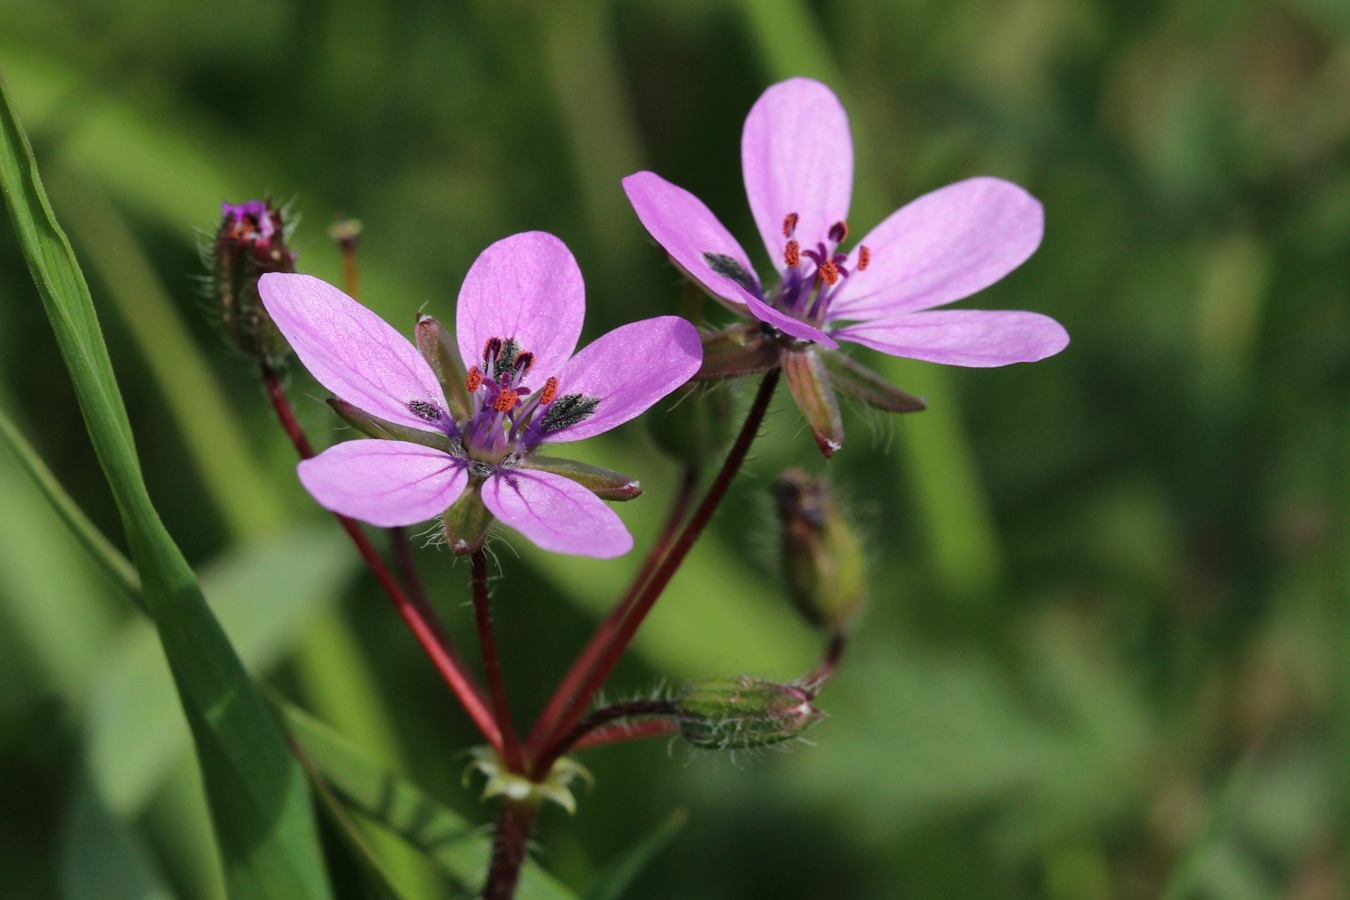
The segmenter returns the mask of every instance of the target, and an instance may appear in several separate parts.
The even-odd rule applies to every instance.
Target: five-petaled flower
[[[648,171],[626,177],[624,188],[641,222],[677,265],[713,295],[739,313],[759,321],[709,337],[702,378],[781,367],[826,456],[842,445],[843,432],[834,392],[836,388],[881,408],[907,412],[922,405],[844,355],[819,352],[847,339],[887,354],[952,365],[984,367],[1044,359],[1068,344],[1066,330],[1050,317],[1021,311],[935,310],[992,285],[1027,259],[1039,245],[1044,227],[1042,206],[1021,187],[993,177],[972,178],[929,193],[896,211],[845,253],[853,171],[852,142],[846,112],[832,91],[819,82],[799,77],[770,87],[757,101],[746,120],[742,141],[743,172],[751,211],[778,275],[777,285],[763,285],[739,243],[699,198]]]
[[[268,274],[260,282],[260,293],[272,317],[313,377],[337,396],[332,405],[350,422],[378,439],[348,440],[299,465],[299,479],[323,507],[380,526],[411,525],[441,514],[449,543],[460,553],[476,550],[494,517],[547,550],[604,558],[622,555],[633,541],[619,517],[599,498],[626,499],[639,493],[637,483],[607,470],[537,454],[542,444],[571,442],[609,430],[637,416],[696,374],[702,360],[698,330],[678,316],[657,317],[619,327],[573,355],[585,314],[582,276],[569,249],[555,236],[534,232],[507,237],[486,249],[469,270],[459,295],[455,339],[429,317],[418,318],[418,348],[369,310],[325,282],[309,276]]]

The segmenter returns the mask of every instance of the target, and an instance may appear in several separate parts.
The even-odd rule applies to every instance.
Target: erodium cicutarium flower
[[[881,408],[904,412],[923,406],[843,355],[822,352],[848,340],[887,354],[951,365],[985,367],[1040,360],[1061,351],[1068,343],[1067,332],[1054,319],[1026,311],[936,310],[990,286],[1024,262],[1039,245],[1044,227],[1042,205],[1019,186],[992,177],[972,178],[927,194],[899,209],[846,251],[854,155],[847,115],[832,90],[819,82],[799,77],[770,87],[755,104],[745,122],[742,140],[743,173],[751,211],[776,272],[776,282],[761,282],[745,251],[700,199],[651,172],[639,172],[624,179],[625,190],[641,222],[678,265],[717,299],[756,322],[709,338],[703,378],[781,367],[825,454],[841,447],[843,435],[833,389],[837,388]]]
[[[584,289],[580,271],[568,248],[553,235],[533,231],[503,239],[484,251],[469,270],[459,295],[455,339],[429,317],[418,318],[419,349],[373,313],[322,280],[304,275],[266,275],[260,283],[261,296],[274,321],[313,376],[336,395],[333,405],[350,422],[378,439],[348,440],[299,465],[299,478],[316,500],[327,509],[380,526],[411,525],[441,515],[448,540],[458,553],[476,550],[494,517],[547,550],[609,559],[631,550],[632,538],[620,519],[601,498],[624,499],[638,494],[637,483],[606,470],[538,454],[543,445],[572,442],[609,430],[640,414],[696,374],[702,358],[697,329],[680,317],[657,317],[617,328],[574,355],[584,316]]]

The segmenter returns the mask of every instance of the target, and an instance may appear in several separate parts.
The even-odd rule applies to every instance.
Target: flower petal
[[[702,346],[697,329],[683,318],[664,316],[628,324],[608,333],[587,346],[568,363],[559,376],[558,391],[561,396],[576,393],[601,400],[593,414],[577,424],[550,434],[544,439],[549,443],[574,441],[609,430],[637,416],[690,379],[699,369],[702,359]]]
[[[490,338],[516,339],[520,350],[534,353],[534,370],[542,378],[557,374],[574,350],[581,331],[585,305],[583,277],[572,254],[559,238],[544,232],[526,232],[497,241],[482,252],[468,271],[458,298],[456,329],[458,343],[466,368],[481,363],[484,346]]]
[[[586,488],[562,476],[536,470],[512,470],[487,478],[481,489],[482,499],[495,517],[546,550],[607,559],[624,554],[632,548],[633,539],[617,514]]]
[[[337,444],[316,457],[298,463],[298,475],[303,485],[323,507],[340,514],[383,527],[411,525],[435,517],[451,506],[463,491],[467,482],[467,472],[462,462],[439,450],[400,441],[362,439]]]
[[[982,177],[959,182],[922,196],[896,211],[859,242],[847,265],[851,274],[832,301],[829,310],[830,319],[861,319],[893,315],[940,306],[966,297],[1000,280],[1027,259],[1039,246],[1043,232],[1043,210],[1041,204],[1021,187],[1001,179]],[[860,246],[868,246],[870,258],[866,271],[857,272],[857,258]]]
[[[803,247],[812,247],[819,241],[825,241],[831,225],[847,218],[852,188],[853,148],[847,115],[835,94],[825,84],[805,78],[796,78],[774,85],[764,92],[747,116],[742,137],[742,163],[749,204],[767,250],[779,270],[783,268],[784,218],[793,212],[799,215],[796,234]]]
[[[790,316],[753,297],[746,297],[747,306],[752,314],[760,320],[774,326],[785,333],[799,339],[811,341],[832,349],[838,346],[837,342],[824,331]]]
[[[436,376],[414,346],[388,323],[335,287],[311,275],[267,273],[259,280],[259,293],[271,317],[312,376],[339,398],[367,412],[395,423],[427,431],[438,430],[408,408],[414,400],[444,412],[448,406]]]
[[[623,179],[624,189],[640,221],[656,241],[685,272],[713,295],[738,305],[743,303],[742,291],[736,290],[734,279],[717,271],[709,263],[707,254],[731,259],[752,281],[755,290],[744,291],[760,297],[763,292],[748,256],[736,240],[701,200],[691,193],[650,172],[642,171]]]
[[[1064,327],[1052,318],[1031,312],[1012,311],[941,310],[920,312],[856,324],[835,332],[836,337],[858,343],[887,354],[945,364],[970,367],[992,367],[1040,360],[1060,352],[1070,341]]]

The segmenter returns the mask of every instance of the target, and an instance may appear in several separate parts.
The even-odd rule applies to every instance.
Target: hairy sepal
[[[799,350],[784,350],[781,354],[781,362],[790,389],[800,410],[806,419],[820,450],[827,458],[842,447],[844,435],[841,414],[829,374],[821,358],[821,353],[813,349]]]
[[[330,398],[327,402],[343,420],[366,436],[378,439],[402,441],[421,445],[444,451],[448,454],[452,453],[453,443],[448,436],[440,432],[430,432],[395,423],[372,415],[339,398]]]
[[[774,338],[768,334],[759,322],[741,323],[707,335],[703,339],[703,360],[701,368],[694,378],[698,380],[729,378],[766,372],[778,367],[778,349]]]
[[[442,514],[442,525],[447,542],[452,551],[458,555],[469,555],[481,548],[495,518],[484,504],[480,492],[482,480],[471,475],[469,484],[456,502]]]
[[[919,412],[926,408],[925,400],[900,390],[874,371],[841,352],[823,354],[823,360],[829,373],[829,377],[836,391],[878,409],[895,413]]]
[[[459,421],[468,418],[471,409],[470,398],[467,388],[467,373],[460,358],[457,343],[448,330],[434,317],[419,314],[415,330],[416,344],[420,353],[431,367],[441,384],[454,418]]]
[[[563,458],[535,456],[521,463],[521,468],[538,470],[560,475],[588,489],[602,499],[610,501],[627,501],[642,494],[640,482],[621,473],[601,467]]]

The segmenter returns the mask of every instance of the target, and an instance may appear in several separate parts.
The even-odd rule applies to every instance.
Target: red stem
[[[498,820],[489,871],[482,895],[482,900],[512,900],[525,858],[528,841],[538,810],[537,805],[504,798],[500,803]]]
[[[520,743],[510,713],[494,632],[488,586],[488,574],[485,550],[480,549],[472,554],[471,560],[474,610],[488,687],[497,723],[501,729],[503,740],[500,750],[510,772],[524,773],[524,766]]]
[[[714,514],[757,436],[779,378],[779,369],[765,374],[745,422],[722,467],[706,495],[674,544],[633,601],[617,632],[605,649],[545,744],[548,748],[536,761],[532,776],[537,779],[547,772],[558,755],[555,745],[581,718],[595,694],[601,687],[630,643],[634,635],[676,572]]]
[[[634,600],[668,549],[691,504],[698,479],[696,468],[686,467],[679,489],[662,530],[622,597],[608,616],[600,625],[553,694],[531,730],[526,742],[527,756],[537,756],[546,738],[552,734],[563,715],[569,710],[571,702],[591,673],[596,663],[618,631]]]
[[[842,658],[846,645],[847,638],[842,634],[834,634],[830,639],[825,656],[815,669],[801,684],[802,688],[808,693],[810,699],[814,700],[824,685],[834,674]]]
[[[594,710],[583,718],[552,748],[558,757],[564,754],[592,733],[616,721],[639,717],[660,716],[677,730],[678,726],[673,717],[679,709],[673,700],[652,699],[622,702]],[[614,729],[631,731],[639,723],[621,723]]]
[[[502,733],[488,706],[482,690],[472,678],[434,612],[424,600],[420,603],[408,597],[358,524],[350,518],[335,513],[337,519],[417,640],[485,738],[500,753],[502,749]],[[263,363],[262,376],[274,410],[302,459],[312,458],[314,454],[311,444],[295,417],[275,370]]]
[[[650,737],[671,736],[679,733],[679,723],[672,717],[649,718],[638,722],[608,726],[591,731],[579,739],[568,749],[577,750]]]

